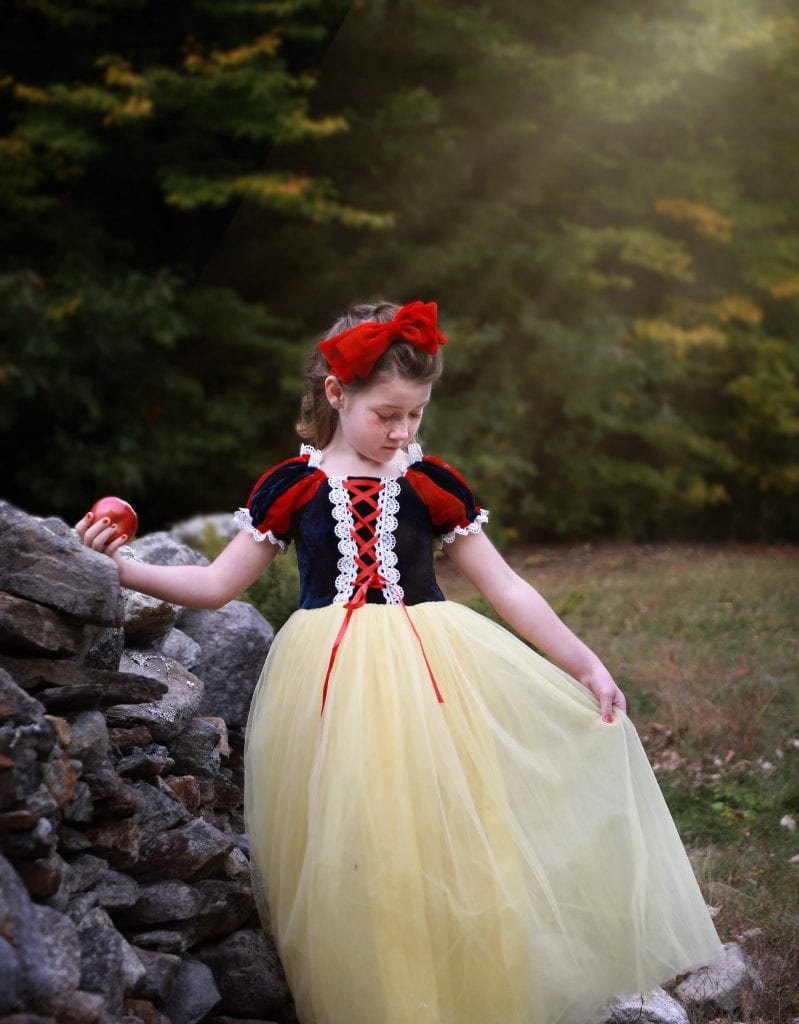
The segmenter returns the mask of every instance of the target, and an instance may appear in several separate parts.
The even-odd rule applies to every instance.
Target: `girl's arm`
[[[580,682],[596,696],[600,704],[600,713],[605,721],[611,721],[614,706],[626,712],[625,697],[599,658],[567,627],[537,590],[515,573],[483,532],[457,537],[454,543],[446,545],[447,553],[463,573],[494,608],[518,633],[545,653],[553,661]]]
[[[214,609],[219,608],[240,594],[266,569],[276,555],[277,547],[269,542],[260,543],[248,532],[240,531],[209,566],[168,566],[152,565],[127,559],[117,553],[127,538],[117,536],[114,526],[103,521],[92,523],[91,515],[87,515],[74,527],[84,544],[113,557],[117,563],[121,585],[170,602],[189,607]]]

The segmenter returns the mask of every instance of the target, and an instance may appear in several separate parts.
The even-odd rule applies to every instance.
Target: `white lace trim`
[[[443,535],[437,540],[436,545],[439,549],[442,548],[444,543],[453,543],[457,535],[462,535],[475,534],[480,532],[483,524],[488,522],[489,518],[489,509],[481,509],[474,521],[464,527],[457,524],[453,530]]]
[[[397,561],[394,532],[397,528],[396,514],[399,510],[398,496],[400,492],[399,479],[383,478],[378,498],[379,513],[375,522],[377,571],[388,583],[381,591],[387,604],[399,604],[405,594],[399,583],[400,575],[396,567]],[[358,571],[356,560],[359,546],[352,535],[355,527],[354,520],[350,506],[350,494],[345,485],[345,477],[329,477],[330,499],[333,506],[334,531],[338,541],[338,549],[341,556],[337,563],[339,574],[336,580],[336,596],[333,603],[342,603],[350,599]]]
[[[238,527],[247,531],[259,542],[263,542],[267,540],[274,545],[278,546],[283,554],[287,551],[288,545],[286,542],[277,538],[271,530],[264,532],[257,529],[253,523],[250,511],[245,507],[241,507],[233,515],[234,520]]]
[[[319,467],[322,461],[323,453],[320,449],[315,448],[314,446],[302,443],[300,447],[300,456],[309,455],[309,466],[314,469]]]
[[[413,442],[408,445],[408,466],[404,467],[406,470],[409,466],[421,461],[423,458],[423,453],[421,445],[415,442]]]
[[[377,569],[389,586],[382,591],[387,604],[399,604],[404,597],[404,590],[399,584],[400,576],[397,566],[397,556],[395,550],[395,534],[398,524],[396,516],[400,507],[397,499],[400,493],[400,485],[398,479],[385,479],[378,497],[378,505],[380,512],[376,521],[376,537],[375,552],[378,562]]]

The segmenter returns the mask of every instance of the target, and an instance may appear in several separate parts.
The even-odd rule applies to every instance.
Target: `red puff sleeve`
[[[435,531],[440,533],[439,544],[450,543],[459,535],[479,532],[489,516],[489,512],[478,504],[472,491],[465,479],[456,469],[435,456],[425,456],[422,460],[411,465],[406,472],[406,478],[427,507]]]
[[[285,460],[266,471],[253,486],[246,504],[233,515],[239,527],[251,533],[257,541],[269,541],[285,551],[291,539],[291,516],[309,501],[325,478],[321,470],[310,465],[309,456],[305,454]]]

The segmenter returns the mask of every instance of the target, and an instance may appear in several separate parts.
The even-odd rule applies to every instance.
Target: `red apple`
[[[138,524],[137,514],[129,503],[117,497],[107,496],[97,500],[90,510],[94,517],[94,521],[107,517],[118,527],[118,535],[127,534],[128,542],[132,539],[136,531]]]

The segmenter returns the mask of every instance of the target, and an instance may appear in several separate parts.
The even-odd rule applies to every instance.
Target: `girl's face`
[[[331,446],[343,450],[348,448],[363,459],[383,466],[396,458],[400,448],[412,441],[421,422],[424,410],[430,398],[432,384],[418,382],[396,375],[390,378],[383,378],[359,391],[345,391],[337,377],[330,375],[325,383],[328,400],[338,413],[338,425]]]

